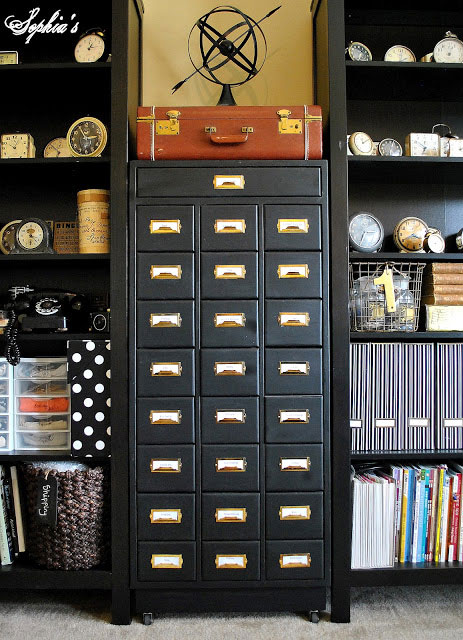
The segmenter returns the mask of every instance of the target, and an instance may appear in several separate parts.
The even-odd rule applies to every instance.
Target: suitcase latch
[[[156,135],[179,135],[179,130],[180,126],[179,121],[180,111],[170,110],[166,114],[170,120],[160,120],[156,121]]]
[[[279,126],[279,134],[302,134],[303,129],[302,126],[302,119],[290,119],[291,111],[287,109],[283,109],[276,112],[280,116]]]

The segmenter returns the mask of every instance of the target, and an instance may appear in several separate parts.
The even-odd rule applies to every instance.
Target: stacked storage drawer
[[[326,521],[328,456],[328,393],[329,389],[327,291],[326,166],[323,161],[283,163],[132,163],[131,315],[134,444],[137,458],[133,466],[132,587],[138,590],[137,606],[146,610],[149,589],[183,589],[177,609],[212,608],[203,598],[208,588],[237,593],[240,581],[246,589],[292,590],[294,607],[298,607],[296,589],[318,588],[318,598],[329,583],[329,527]],[[288,609],[288,600],[276,598],[259,605],[244,596],[225,608],[248,609]],[[162,592],[157,590],[152,609],[165,609]],[[214,190],[216,182],[235,189]]]
[[[0,450],[11,450],[14,448],[13,443],[13,422],[12,418],[13,412],[13,368],[7,362],[5,358],[0,358]]]

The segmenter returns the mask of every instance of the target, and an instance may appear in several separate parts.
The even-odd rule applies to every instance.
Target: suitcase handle
[[[211,133],[210,138],[211,143],[216,144],[240,144],[245,143],[248,139],[248,133],[232,134],[227,135],[223,135]]]

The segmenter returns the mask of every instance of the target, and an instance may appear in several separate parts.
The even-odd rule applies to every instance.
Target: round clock
[[[51,232],[49,227],[44,221],[37,218],[23,219],[17,226],[16,231],[15,246],[11,253],[54,253],[51,244]]]
[[[354,250],[362,252],[376,252],[381,248],[384,238],[384,229],[382,224],[375,216],[368,212],[360,212],[351,217],[349,225],[349,237],[350,245]]]
[[[67,142],[66,138],[59,137],[51,140],[45,147],[43,153],[44,158],[53,158],[62,157],[66,158],[68,157],[72,157],[71,151]]]
[[[0,249],[3,254],[8,254],[14,249],[15,245],[16,233],[16,229],[21,220],[15,220],[8,223],[0,229]]]
[[[438,63],[463,63],[463,43],[454,33],[447,31],[445,35],[446,37],[439,41],[434,47],[433,56],[434,61]]]
[[[402,156],[403,152],[402,148],[399,142],[392,138],[386,138],[382,140],[378,145],[378,149],[379,155],[384,156]]]
[[[375,146],[373,140],[367,133],[363,132],[353,132],[349,137],[348,143],[350,149],[354,155],[372,155],[374,151]]]
[[[404,252],[423,252],[424,240],[425,236],[428,231],[428,225],[421,219],[414,216],[410,216],[401,220],[396,226],[393,233],[393,239],[398,249]]]
[[[72,155],[76,157],[95,157],[101,155],[107,143],[107,131],[105,126],[101,121],[96,118],[88,116],[80,119],[74,122],[69,129],[67,135],[67,142],[70,148]]]
[[[367,46],[359,42],[351,41],[347,47],[346,51],[351,59],[352,61],[361,62],[367,62],[372,61],[372,56],[371,52]]]
[[[80,38],[74,50],[74,54],[76,62],[81,63],[93,63],[99,61],[104,55],[106,46],[105,39],[105,31],[102,29],[94,28],[86,31]]]
[[[439,230],[434,228],[429,228],[427,233],[424,239],[424,249],[429,252],[434,253],[443,253],[445,250],[445,240]]]
[[[415,62],[416,60],[415,54],[408,47],[401,45],[394,45],[387,50],[384,57],[384,61],[395,62]]]
[[[456,246],[458,251],[462,251],[463,249],[463,228],[461,229],[460,229],[456,236]]]

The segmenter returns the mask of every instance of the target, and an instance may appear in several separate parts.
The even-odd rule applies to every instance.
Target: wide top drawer
[[[136,197],[236,197],[257,196],[276,197],[280,196],[318,197],[322,195],[321,166],[265,167],[231,166],[209,167],[157,167],[138,167],[136,174]]]

